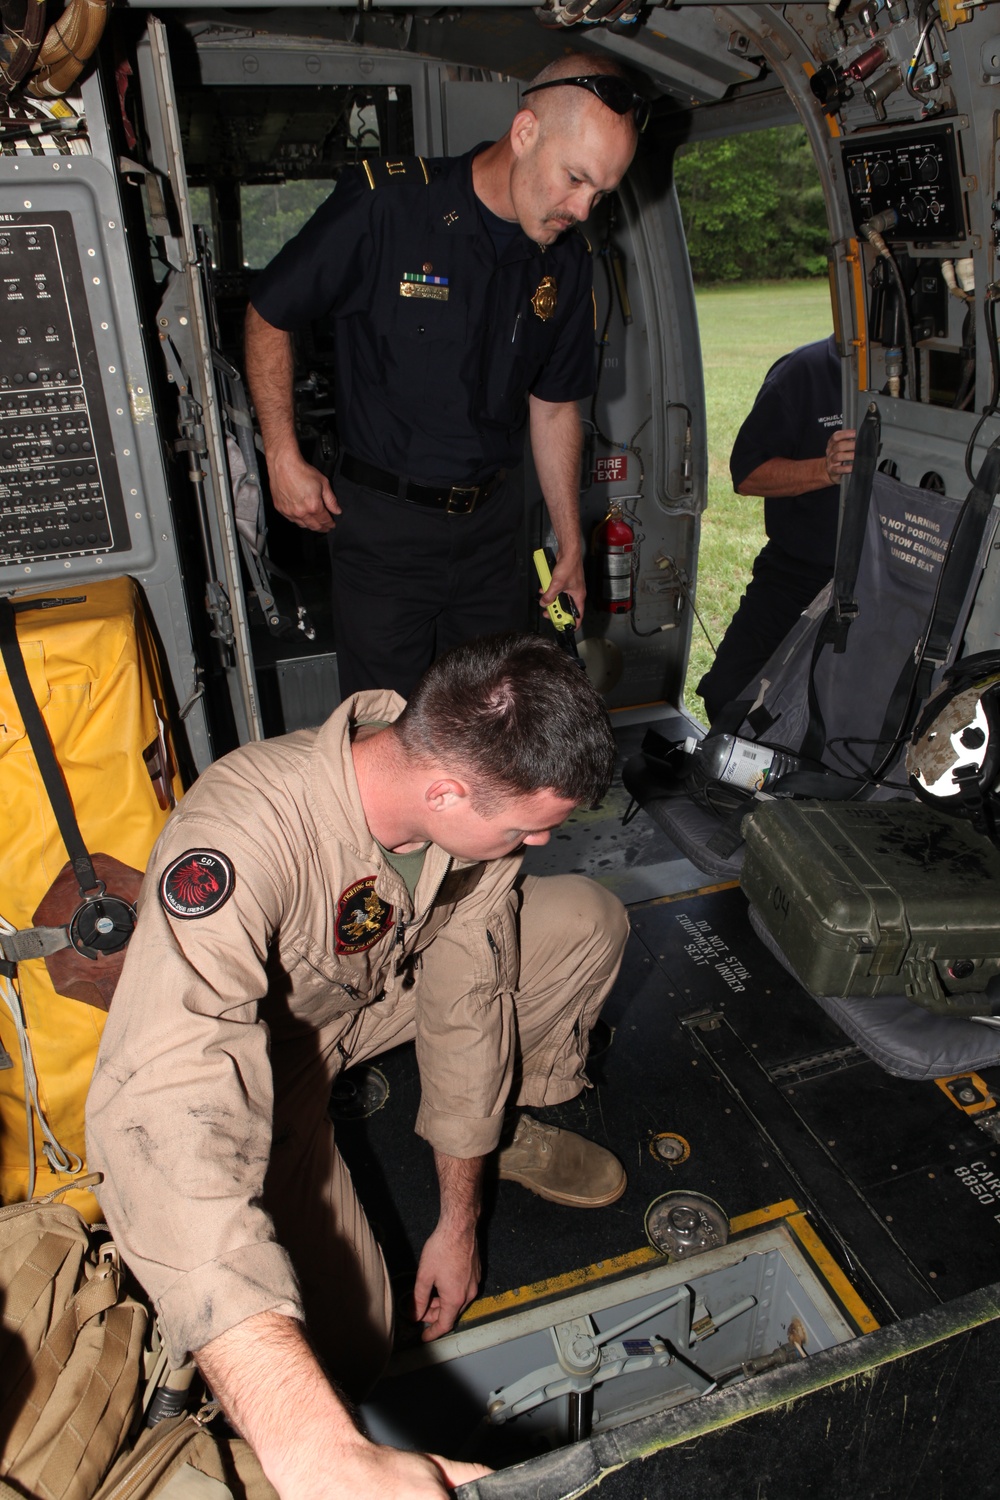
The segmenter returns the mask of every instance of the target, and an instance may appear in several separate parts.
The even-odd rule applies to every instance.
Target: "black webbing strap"
[[[853,464],[839,514],[832,609],[823,628],[823,640],[832,642],[835,655],[845,652],[848,630],[860,611],[856,595],[856,583],[866,535],[867,520],[880,442],[880,413],[873,401],[869,406],[857,434]]]
[[[840,507],[832,603],[817,633],[809,669],[807,693],[809,719],[799,752],[808,759],[820,762],[826,746],[826,727],[815,686],[816,667],[823,647],[832,644],[834,653],[841,654],[846,650],[848,630],[860,611],[855,592],[866,535],[876,463],[880,446],[880,412],[874,401],[869,406],[858,432],[851,475]]]
[[[777,778],[767,789],[772,796],[833,801],[849,800],[863,791],[867,785],[866,781],[846,776],[830,770],[792,770]]]
[[[996,491],[1000,484],[1000,437],[988,449],[975,482],[964,503],[952,531],[945,560],[941,567],[925,633],[912,656],[905,661],[890,698],[871,764],[876,779],[882,776],[901,742],[909,733],[912,717],[930,692],[934,673],[947,658],[955,628],[975,567],[984,530],[991,512]]]
[[[957,801],[963,813],[969,818],[977,832],[995,842],[997,837],[997,831],[989,795],[980,782],[980,772],[978,767],[973,765],[957,766],[953,772],[953,777],[960,790]]]
[[[90,855],[83,841],[69,794],[46,727],[32,690],[16,630],[14,607],[9,599],[0,599],[0,652],[23,723],[82,895],[100,886]]]
[[[817,762],[821,761],[827,742],[826,726],[815,685],[815,676],[818,659],[824,646],[829,643],[830,637],[824,630],[833,620],[833,605],[816,635],[811,656],[807,680],[808,723],[799,748],[799,753],[805,758]]]
[[[1000,482],[1000,436],[989,447],[975,481],[956,520],[939,578],[928,626],[919,656],[920,666],[917,682],[917,698],[922,699],[929,692],[933,673],[947,658],[958,617],[970,583],[984,532]]]
[[[717,857],[723,859],[729,859],[734,855],[744,841],[742,833],[742,822],[755,803],[755,799],[752,793],[747,792],[738,798],[728,812],[721,814],[723,820],[720,827],[714,831],[706,843],[706,849]]]
[[[711,723],[711,734],[729,733],[737,735],[741,726],[752,708],[755,700],[751,697],[743,697],[731,701],[727,704],[716,714]]]

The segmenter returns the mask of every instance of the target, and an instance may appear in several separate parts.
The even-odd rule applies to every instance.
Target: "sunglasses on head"
[[[636,92],[626,80],[613,74],[598,74],[560,78],[533,85],[523,91],[522,98],[539,91],[556,87],[571,86],[583,88],[595,95],[599,100],[620,117],[632,112],[637,130],[641,132],[645,129],[650,117],[650,103]]]

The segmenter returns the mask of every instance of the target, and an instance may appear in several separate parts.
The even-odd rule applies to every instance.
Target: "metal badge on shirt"
[[[550,275],[546,275],[542,279],[531,299],[532,305],[536,315],[543,321],[548,321],[553,315],[556,309],[557,301],[557,284],[555,278]]]
[[[393,921],[393,908],[375,894],[375,876],[369,876],[353,883],[343,891],[338,900],[335,928],[335,951],[339,954],[351,955],[365,952],[377,942],[391,926]]]
[[[428,274],[434,269],[428,261],[420,272],[405,272],[399,286],[399,296],[410,298],[421,298],[447,302],[449,296],[449,277]]]

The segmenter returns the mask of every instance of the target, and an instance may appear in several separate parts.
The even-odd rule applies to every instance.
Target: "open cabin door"
[[[401,51],[298,36],[290,15],[288,33],[247,34],[220,25],[177,32],[151,17],[137,52],[151,171],[146,178],[153,226],[167,270],[156,311],[157,334],[179,405],[179,461],[188,465],[186,509],[197,517],[214,649],[221,655],[240,740],[319,722],[337,703],[334,644],[319,618],[311,654],[300,636],[288,651],[276,649],[243,586],[246,576],[260,599],[253,573],[242,566],[226,453],[227,402],[220,399],[207,249],[193,221],[191,181],[227,198],[226,223],[218,222],[220,307],[238,283],[244,296],[261,264],[240,237],[253,229],[246,191],[256,183],[335,178],[342,166],[371,154],[455,155],[503,134],[518,106],[522,83],[482,67],[460,67]],[[705,416],[694,295],[677,201],[659,142],[648,141],[621,189],[598,208],[583,229],[592,247],[595,290],[594,355],[598,394],[581,405],[585,436],[579,500],[589,588],[581,645],[589,672],[612,710],[680,701],[690,640],[699,524],[707,483]],[[523,470],[524,507],[520,614],[524,629],[541,629],[531,551],[552,540],[530,454]],[[321,328],[296,375],[301,386],[329,364],[330,330]],[[604,522],[615,504],[633,538],[626,557],[611,556]],[[185,48],[185,72],[173,83],[167,34]],[[274,146],[267,163],[244,142],[251,128]],[[239,362],[228,303],[224,353],[231,367]],[[351,117],[369,110],[378,130],[352,134]]]
[[[187,468],[205,572],[205,605],[211,621],[211,633],[230,698],[236,734],[241,742],[263,737],[242,578],[230,473],[223,430],[216,367],[221,352],[214,347],[212,309],[208,306],[204,282],[207,241],[197,235],[193,224],[166,29],[155,16],[150,16],[138,49],[138,67],[151,170],[145,178],[152,226],[168,268],[156,322],[169,380],[176,390],[178,403],[176,451]]]

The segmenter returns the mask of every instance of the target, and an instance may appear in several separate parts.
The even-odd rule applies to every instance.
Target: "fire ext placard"
[[[593,483],[607,483],[625,481],[628,477],[628,454],[596,458],[593,479]]]

